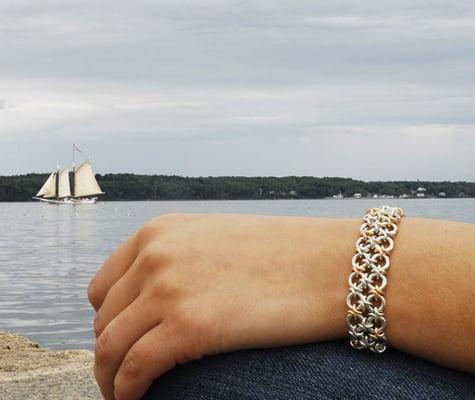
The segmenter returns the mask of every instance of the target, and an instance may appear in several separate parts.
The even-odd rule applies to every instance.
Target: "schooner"
[[[76,168],[74,161],[74,150],[81,151],[73,144],[73,166],[72,171],[73,173],[72,186],[70,182],[70,172],[67,167],[59,171],[59,168],[51,173],[44,184],[33,199],[54,204],[95,204],[98,195],[104,194],[99,185],[94,175],[90,161],[86,160]]]

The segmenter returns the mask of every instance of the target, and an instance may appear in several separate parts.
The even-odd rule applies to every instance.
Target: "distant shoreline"
[[[98,201],[144,201],[215,200],[265,200],[346,198],[378,199],[427,198],[475,198],[475,182],[423,181],[366,181],[337,177],[289,176],[285,177],[247,177],[237,176],[211,177],[187,177],[172,175],[96,174],[96,178],[105,195],[100,197]],[[32,200],[49,175],[32,173],[22,175],[0,176],[0,202],[23,202]]]

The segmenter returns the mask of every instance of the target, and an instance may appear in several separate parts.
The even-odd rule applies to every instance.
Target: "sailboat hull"
[[[71,204],[75,205],[86,204],[95,204],[97,199],[97,197],[89,198],[83,198],[77,199],[73,198],[55,199],[49,199],[37,197],[33,197],[33,199],[37,200],[51,204]]]

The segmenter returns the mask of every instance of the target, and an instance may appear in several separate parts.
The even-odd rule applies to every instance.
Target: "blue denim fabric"
[[[449,369],[391,349],[382,355],[378,355],[351,349],[346,341],[330,342],[271,349],[241,351],[214,356],[176,367],[157,380],[143,399],[150,400],[159,400],[272,399],[282,400],[329,399],[445,399],[452,400],[475,399],[475,376]]]

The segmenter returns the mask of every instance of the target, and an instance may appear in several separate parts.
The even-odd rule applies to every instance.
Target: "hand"
[[[332,220],[296,217],[272,217],[245,215],[210,215],[187,214],[161,216],[146,224],[112,254],[91,282],[88,293],[90,301],[97,312],[94,324],[97,339],[96,350],[95,375],[105,399],[138,399],[143,395],[154,379],[175,366],[207,355],[247,348],[279,346],[332,339],[345,335],[347,278],[354,242],[358,234],[357,223],[348,224],[348,220]]]

